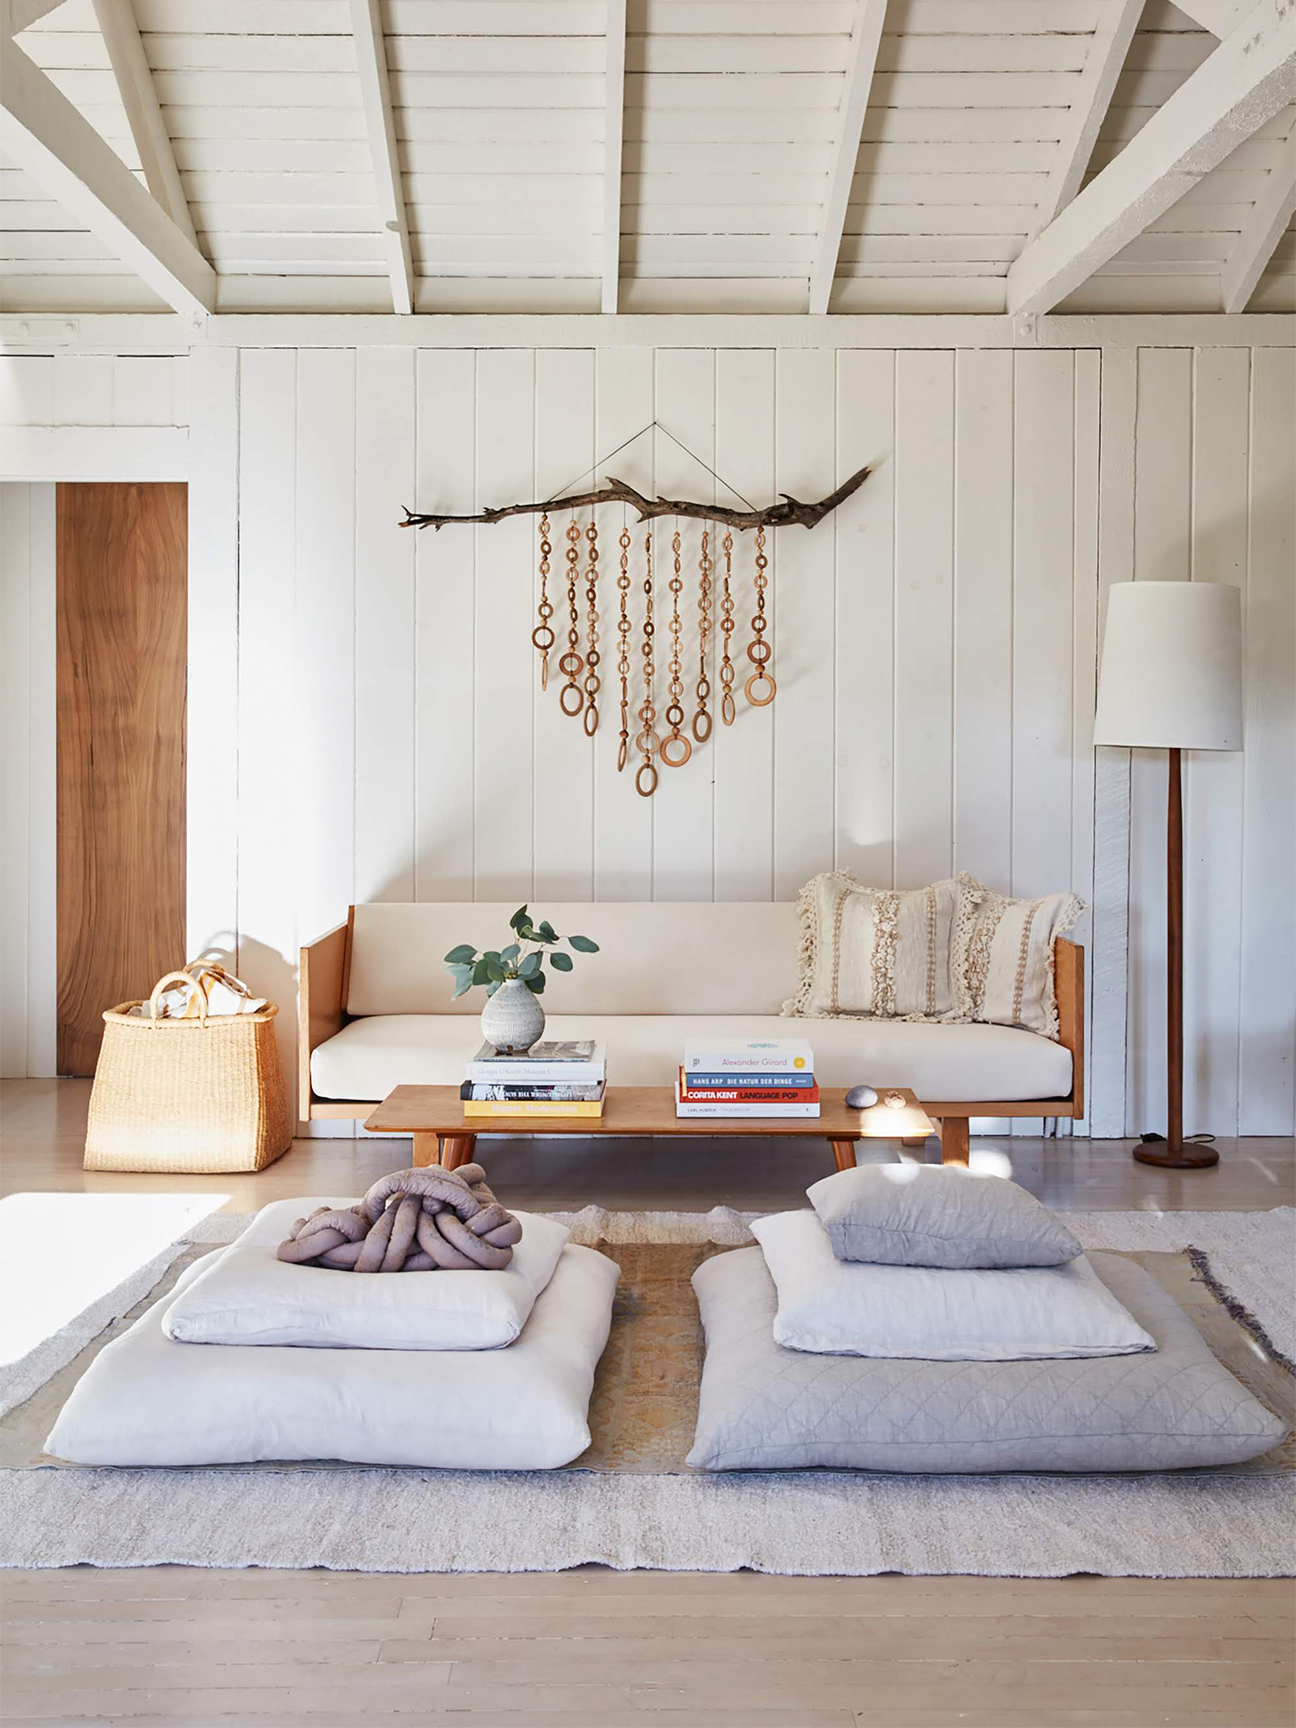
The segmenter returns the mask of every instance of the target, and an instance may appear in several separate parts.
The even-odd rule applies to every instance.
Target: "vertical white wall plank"
[[[895,353],[887,351],[843,350],[837,354],[837,483],[866,463],[873,469],[861,488],[834,515],[836,603],[835,686],[835,863],[871,886],[891,886],[894,872],[892,814],[894,737],[893,678]]]
[[[773,534],[774,669],[779,690],[774,706],[775,761],[774,808],[775,898],[794,899],[806,881],[833,863],[835,844],[835,752],[830,747],[835,707],[835,536],[824,523],[808,531],[793,526]],[[836,358],[832,350],[780,349],[776,369],[776,492],[806,498],[822,494],[827,476],[836,474]]]
[[[696,460],[658,430],[654,455],[656,488],[662,495],[713,502],[716,484],[704,463],[715,468],[715,353],[705,349],[660,349],[657,354],[655,376],[656,418],[700,460]],[[705,900],[714,899],[714,732],[711,744],[693,744],[693,757],[680,768],[660,766],[660,783],[652,800],[654,837],[654,899]],[[669,701],[672,600],[667,586],[673,575],[672,535],[678,526],[681,535],[680,654],[682,733],[690,738],[698,673],[697,592],[701,523],[665,517],[656,520],[654,536],[656,643],[656,702],[659,734],[664,738],[669,730],[664,717]],[[712,683],[716,686],[713,638],[709,655]],[[734,484],[743,485],[739,475],[729,475]]]
[[[642,634],[645,525],[638,522],[633,511],[611,509],[603,511],[602,583],[603,687],[600,702],[602,716],[594,750],[594,892],[598,900],[642,901],[652,898],[652,801],[636,794],[633,779],[641,759],[633,744],[640,727],[636,712],[642,700]],[[595,353],[596,453],[601,456],[618,448],[654,419],[654,354],[650,348],[601,349]],[[619,596],[616,587],[623,520],[631,538],[627,567],[631,585],[626,604],[632,628],[629,637],[629,741],[626,767],[619,775],[615,769],[620,742],[620,679],[617,669]],[[626,479],[650,495],[654,488],[653,461],[654,433],[647,432],[598,471],[600,484],[610,475]],[[555,540],[554,568],[560,571],[562,540]],[[549,700],[556,700],[551,682]]]
[[[1165,841],[1167,754],[1162,750],[1135,750],[1131,770],[1130,881],[1130,989],[1127,1122],[1129,1132],[1164,1131],[1166,1123],[1166,862]],[[1190,572],[1191,508],[1191,351],[1186,349],[1140,350],[1136,439],[1134,580],[1187,580]]]
[[[298,883],[314,863],[300,851],[293,788],[301,770],[304,740],[313,725],[297,682],[295,653],[297,355],[290,349],[251,349],[240,355],[239,657],[237,719],[239,758],[238,795],[238,971],[251,988],[278,1004],[276,1032],[286,1078],[295,1098],[296,1042],[296,973],[299,947],[345,915],[345,908],[331,908],[318,927],[298,921]],[[191,700],[205,700],[201,685],[191,692]]]
[[[535,788],[529,768],[533,760],[532,649],[530,641],[534,571],[534,522],[524,517],[474,528],[476,613],[474,653],[474,773],[475,899],[527,901],[535,883],[533,833]],[[477,359],[476,507],[534,498],[533,424],[535,364],[531,350],[482,350]]]
[[[176,424],[173,406],[173,387],[174,364],[171,356],[116,356],[112,362],[112,384],[111,407],[113,424],[125,426],[164,426]]]
[[[1239,1078],[1239,1132],[1251,1135],[1289,1135],[1293,1132],[1296,1054],[1292,1034],[1296,1019],[1296,925],[1292,883],[1296,874],[1296,739],[1293,729],[1293,668],[1296,664],[1296,527],[1292,480],[1296,467],[1296,353],[1289,349],[1257,349],[1253,352],[1251,450],[1251,550],[1246,612],[1245,647],[1247,681],[1241,1002],[1242,1014]]]
[[[191,466],[188,494],[188,709],[186,755],[187,800],[187,946],[191,956],[212,948],[234,957],[238,926],[238,727],[212,724],[212,706],[233,702],[238,680],[239,512],[239,418],[237,349],[194,348],[190,361],[195,409],[189,437]]]
[[[1092,911],[1071,934],[1090,949],[1085,980],[1085,1026],[1092,1026],[1093,965],[1091,960],[1095,862],[1094,851],[1095,751],[1092,744],[1097,662],[1101,382],[1101,354],[1095,349],[1075,353],[1072,657],[1071,830],[1071,887],[1087,901]],[[1059,1132],[1088,1135],[1091,1088],[1086,1088],[1086,1115],[1079,1120],[1058,1124]]]
[[[54,357],[53,424],[70,426],[111,425],[113,421],[113,356],[100,355],[61,354]]]
[[[1184,959],[1184,1111],[1186,1132],[1237,1132],[1244,763],[1241,753],[1193,752],[1184,757],[1185,954]],[[1193,380],[1192,579],[1246,587],[1248,559],[1248,513],[1250,352],[1241,348],[1201,350],[1195,355]]]
[[[464,527],[406,531],[415,537],[416,688],[414,755],[416,860],[415,898],[426,901],[472,900],[474,873],[474,530]],[[417,357],[417,489],[411,508],[463,513],[475,497],[476,354],[471,350],[421,350]]]
[[[1011,352],[963,351],[956,356],[956,462],[954,600],[954,738],[955,742],[954,863],[1002,894],[1010,891],[1012,874],[1013,796],[1013,711],[1014,357]]]
[[[895,785],[894,792],[895,886],[913,888],[950,874],[953,850],[953,770],[952,723],[954,415],[954,355],[948,351],[904,352],[897,356],[896,406]]]
[[[52,356],[36,355],[0,355],[0,426],[54,425],[54,360]]]
[[[0,897],[0,1078],[26,1077],[28,1060],[30,764],[31,688],[31,605],[30,486],[23,484],[0,484],[0,701]]]
[[[356,356],[356,588],[355,592],[356,762],[356,897],[358,901],[408,901],[414,899],[414,743],[415,671],[414,530],[400,527],[401,505],[414,499],[416,458],[414,353],[404,348],[359,349]]]
[[[302,704],[299,816],[296,856],[300,859],[299,916],[301,928],[314,934],[337,924],[354,898],[355,768],[355,351],[320,349],[299,352],[296,442],[296,604],[297,682]]]
[[[1088,1054],[1091,1132],[1098,1137],[1122,1137],[1126,1132],[1127,1061],[1130,751],[1105,747],[1095,751],[1094,822],[1094,881],[1089,964],[1091,995]],[[1105,593],[1112,583],[1134,578],[1134,461],[1138,385],[1137,354],[1131,350],[1105,352],[1102,362],[1099,469],[1099,629],[1105,620]]]
[[[735,714],[732,725],[725,725],[721,716],[722,633],[720,629],[724,557],[722,528],[716,549],[712,712],[715,814],[715,899],[726,901],[762,901],[779,897],[774,885],[774,771],[775,703],[756,708],[745,701],[742,688],[754,668],[746,655],[753,612],[754,536],[751,532],[732,532],[730,589],[735,627],[729,638]],[[775,355],[771,349],[723,350],[716,354],[716,470],[758,504],[773,498],[775,490]],[[721,484],[716,491],[717,501],[729,507],[747,508],[742,498]],[[777,658],[777,619],[771,629]],[[767,611],[776,594],[767,590]]]
[[[530,890],[539,904],[552,899],[579,901],[593,897],[594,803],[594,743],[583,730],[583,715],[567,716],[558,705],[566,681],[556,662],[567,649],[571,618],[567,587],[570,513],[552,515],[549,594],[556,611],[551,625],[558,639],[550,655],[548,689],[540,691],[538,656],[529,638],[538,621],[538,517],[520,518],[508,556],[523,565],[527,594],[488,614],[496,621],[488,637],[493,644],[507,630],[522,667],[522,685],[534,714],[534,875]],[[589,490],[597,482],[588,472],[595,462],[595,363],[593,350],[537,350],[535,360],[534,490],[514,489],[509,498],[544,498],[558,491]],[[584,659],[589,650],[587,586],[590,544],[586,531],[595,515],[597,528],[598,706],[600,730],[617,728],[619,712],[615,694],[615,512],[586,510],[579,513],[575,596],[578,615],[576,652]],[[587,672],[583,669],[576,682],[583,692]],[[515,412],[526,414],[521,401]]]

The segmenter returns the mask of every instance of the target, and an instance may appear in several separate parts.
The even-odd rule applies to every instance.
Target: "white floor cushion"
[[[163,1331],[177,1342],[229,1345],[288,1345],[402,1350],[471,1351],[509,1346],[521,1333],[535,1302],[552,1277],[569,1234],[567,1227],[540,1215],[515,1212],[524,1229],[509,1266],[501,1271],[475,1270],[362,1274],[278,1261],[275,1253],[294,1221],[322,1204],[344,1208],[354,1201],[311,1198],[279,1201],[266,1205],[244,1233],[200,1277],[175,1295],[163,1317]]]
[[[555,1015],[546,1019],[547,1037],[593,1037],[607,1043],[609,1083],[618,1086],[673,1086],[685,1043],[690,1040],[807,1037],[815,1053],[815,1070],[822,1086],[843,1089],[860,1082],[912,1088],[920,1099],[974,1101],[1046,1099],[1069,1096],[1073,1076],[1070,1051],[1035,1032],[996,1025],[950,1025],[856,1018],[799,1020],[775,1016],[633,1015]],[[377,1102],[399,1084],[460,1085],[465,1062],[480,1045],[480,1025],[474,1014],[400,1014],[357,1018],[314,1050],[311,1060],[312,1085],[320,1097]]]
[[[772,1334],[778,1344],[801,1351],[931,1361],[1008,1361],[1125,1355],[1155,1349],[1154,1340],[1116,1300],[1082,1255],[1062,1265],[1016,1269],[954,1269],[838,1261],[817,1213],[800,1210],[760,1219],[752,1224],[779,1296]]]
[[[364,1464],[471,1469],[551,1469],[576,1459],[589,1443],[587,1415],[596,1364],[607,1341],[618,1267],[599,1252],[568,1243],[518,1342],[504,1350],[440,1352],[199,1346],[168,1340],[161,1323],[167,1298],[151,1307],[125,1334],[105,1347],[78,1382],[45,1445],[50,1455],[82,1465],[177,1466],[267,1461],[340,1460]],[[190,1267],[180,1285],[196,1281],[214,1257]],[[391,1282],[411,1283],[416,1275],[399,1274]]]

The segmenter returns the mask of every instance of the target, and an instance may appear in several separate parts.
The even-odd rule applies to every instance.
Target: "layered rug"
[[[1243,1465],[1187,1472],[1110,1475],[905,1476],[824,1470],[700,1475],[684,1467],[696,1412],[703,1337],[689,1277],[706,1256],[752,1242],[745,1215],[720,1207],[709,1213],[610,1213],[594,1207],[563,1217],[575,1239],[608,1252],[623,1268],[611,1336],[599,1369],[590,1415],[592,1447],[561,1472],[455,1472],[318,1463],[133,1470],[61,1465],[40,1449],[61,1405],[96,1353],[166,1291],[192,1259],[237,1235],[248,1219],[223,1213],[202,1220],[0,1374],[0,1564],[22,1566],[183,1564],[419,1572],[557,1570],[592,1561],[620,1568],[856,1575],[889,1572],[1002,1576],[1283,1576],[1295,1570],[1296,1441]],[[1220,1360],[1275,1413],[1296,1421],[1296,1282],[1293,1278],[1296,1212],[1288,1207],[1264,1213],[1068,1213],[1067,1222],[1084,1244],[1135,1257],[1186,1310]]]

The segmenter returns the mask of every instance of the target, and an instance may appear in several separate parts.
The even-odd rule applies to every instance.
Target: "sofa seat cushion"
[[[250,1347],[177,1343],[167,1337],[161,1321],[172,1299],[165,1296],[101,1351],[77,1383],[45,1445],[49,1455],[89,1466],[183,1466],[273,1461],[338,1460],[361,1464],[480,1470],[552,1469],[571,1461],[589,1446],[588,1409],[596,1366],[607,1341],[619,1268],[599,1252],[567,1243],[517,1342],[502,1350],[454,1351],[304,1348],[289,1345]],[[216,1260],[214,1256],[197,1261],[176,1285],[177,1297]],[[447,1279],[471,1274],[394,1274],[391,1282],[407,1286],[420,1276]]]
[[[704,1263],[693,1276],[707,1338],[697,1428],[688,1464],[709,1470],[829,1467],[899,1472],[1098,1471],[1151,1470],[1237,1463],[1267,1452],[1283,1439],[1287,1428],[1217,1361],[1191,1320],[1143,1268],[1114,1254],[1092,1253],[1092,1268],[1113,1296],[1156,1341],[1157,1350],[1144,1354],[1050,1361],[943,1362],[818,1355],[784,1347],[773,1338],[778,1296],[760,1248],[723,1252]]]
[[[868,1019],[793,1021],[775,1016],[549,1016],[545,1035],[552,1038],[594,1037],[607,1043],[609,1084],[631,1086],[673,1086],[686,1040],[784,1038],[800,1030],[814,1049],[816,1074],[822,1087],[845,1088],[861,1082],[911,1088],[922,1101],[1030,1100],[1066,1097],[1071,1090],[1071,1052],[1039,1035],[1019,1028],[976,1024],[942,1025]],[[373,1016],[354,1020],[312,1052],[311,1073],[314,1092],[325,1099],[379,1101],[400,1084],[460,1085],[465,1064],[482,1042],[476,1014]]]

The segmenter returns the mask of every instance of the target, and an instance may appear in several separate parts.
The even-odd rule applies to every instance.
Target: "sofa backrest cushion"
[[[599,954],[575,955],[572,973],[551,973],[543,1002],[550,1011],[567,1014],[777,1014],[798,981],[798,932],[796,903],[545,903],[532,909],[564,937],[582,933],[600,944]],[[479,988],[451,1002],[452,981],[443,956],[461,943],[499,950],[510,941],[509,922],[518,902],[495,903],[369,903],[355,906],[346,1010],[351,1014],[477,1014],[486,1000]]]

